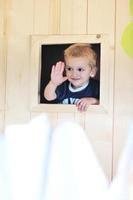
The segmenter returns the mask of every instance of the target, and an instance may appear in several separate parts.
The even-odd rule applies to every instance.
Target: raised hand
[[[52,66],[51,77],[51,81],[54,85],[54,86],[58,87],[57,86],[61,84],[65,81],[68,80],[66,79],[68,78],[63,76],[64,66],[64,62],[58,61],[60,62],[55,63],[57,64]]]

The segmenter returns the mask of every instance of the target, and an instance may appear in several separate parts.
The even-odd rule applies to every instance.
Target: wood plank
[[[111,115],[110,117],[106,114],[99,114],[95,115],[87,113],[86,112],[85,125],[85,129],[88,136],[91,142],[98,159],[109,181],[112,177],[112,155],[113,135],[112,136],[113,129],[112,119]]]
[[[26,1],[28,0],[21,1],[13,0],[8,8],[8,28],[7,26],[8,32],[8,44],[7,49],[8,47],[7,64],[7,69],[6,92],[6,122],[7,124],[12,122],[14,123],[19,121],[24,122],[29,118],[30,114],[28,109],[29,107],[29,84],[30,70],[29,72],[30,67],[29,63],[30,59],[30,39],[29,35],[33,32],[33,14],[34,8],[33,10],[34,1],[32,0]]]
[[[88,34],[96,33],[98,34],[103,33],[107,33],[114,34],[115,22],[115,0],[96,0],[88,0]]]
[[[4,113],[5,107],[5,93],[6,85],[5,87],[6,81],[6,2],[3,0],[1,0],[0,3],[0,134],[4,133],[5,121],[5,111]]]
[[[5,31],[5,27],[6,23],[5,25],[6,20],[5,22],[6,17],[5,2],[6,1],[2,0],[0,2],[0,110],[4,110],[5,102],[5,85],[6,79],[5,81],[6,77],[6,64],[5,60],[6,56],[6,43],[5,39],[6,40]]]
[[[66,0],[61,0],[61,6],[60,23],[60,33],[63,34],[86,34],[87,32],[87,0]]]
[[[60,0],[35,0],[35,13],[34,20],[35,18],[34,25],[34,34],[59,34],[60,24]]]
[[[121,44],[121,40],[122,34],[127,24],[131,22],[131,17],[129,11],[129,3],[130,2],[126,1],[117,0],[116,3],[116,28],[117,26],[116,33],[116,39],[115,68],[115,94],[114,98],[115,102],[114,113],[114,146],[113,153],[114,157],[113,161],[113,171],[114,175],[116,174],[117,164],[118,166],[118,161],[122,152],[127,137],[129,124],[132,123],[133,113],[133,104],[132,106],[133,100],[133,76],[132,78],[133,72],[133,59],[129,57],[128,56],[124,51],[122,48]]]

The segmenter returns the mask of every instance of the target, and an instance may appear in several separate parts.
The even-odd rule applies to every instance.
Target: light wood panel
[[[5,4],[3,0],[1,0],[0,3],[0,110],[4,110],[5,93]]]
[[[92,114],[86,113],[85,124],[85,129],[87,134],[89,138],[92,143],[94,150],[105,173],[109,180],[111,180],[112,174],[112,135],[113,124],[112,123],[112,116],[110,115],[111,116],[104,114]]]
[[[82,1],[82,0],[55,0],[49,0],[51,1],[43,0],[36,0],[35,3],[35,18],[34,33],[37,34],[86,34],[87,32],[87,0]]]
[[[1,34],[0,35],[0,110],[3,110],[4,109],[5,101],[5,81],[6,83],[5,76],[6,72],[5,57],[5,52],[6,54],[5,47],[5,36]]]
[[[6,76],[6,4],[4,0],[1,0],[0,3],[0,133],[4,132],[4,117],[5,101],[5,92]]]
[[[101,33],[107,33],[114,34],[115,20],[115,0],[88,0],[88,34]],[[112,38],[113,40],[113,37]]]
[[[115,110],[114,117],[114,151],[113,153],[114,157],[114,161],[113,165],[114,173],[115,175],[119,158],[126,140],[130,123],[133,123],[133,104],[132,106],[133,100],[133,70],[133,58],[128,57],[127,55],[122,48],[121,43],[121,38],[123,31],[128,23],[132,20],[129,14],[129,2],[127,1],[123,1],[117,0],[116,11],[116,53],[115,58],[116,56],[115,67],[115,103],[114,112]]]
[[[50,22],[49,17],[49,13],[50,1],[46,0],[35,0],[34,3],[34,32],[32,33],[37,34],[48,34],[49,32],[49,24]]]
[[[33,0],[25,0],[23,1],[11,0],[8,6],[8,41],[7,70],[7,77],[6,82],[7,80],[6,89],[6,100],[7,98],[6,105],[6,123],[17,122],[19,121],[22,122],[29,118],[29,63],[30,45],[29,41],[30,37],[29,36],[33,31]]]
[[[60,25],[60,33],[63,34],[86,34],[87,32],[87,0],[66,0],[61,0],[61,4]]]
[[[60,1],[62,0],[35,0],[35,5],[34,22],[34,33],[37,34],[59,34],[60,28]]]

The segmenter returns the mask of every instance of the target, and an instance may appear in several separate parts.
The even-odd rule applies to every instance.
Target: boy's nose
[[[71,76],[77,76],[78,75],[78,71],[77,70],[73,70],[71,74],[73,75]]]

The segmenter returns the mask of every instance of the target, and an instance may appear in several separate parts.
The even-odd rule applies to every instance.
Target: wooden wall
[[[133,60],[127,57],[121,48],[120,41],[121,35],[123,30],[130,18],[128,11],[128,3],[124,0],[94,0],[25,0],[21,1],[15,0],[0,0],[0,83],[0,89],[1,93],[0,100],[0,128],[1,132],[4,131],[4,127],[13,123],[26,123],[30,118],[39,115],[40,111],[34,112],[30,109],[30,56],[31,51],[30,40],[31,35],[52,35],[95,34],[107,34],[108,38],[111,59],[109,64],[111,69],[112,77],[111,85],[110,106],[110,111],[107,113],[93,113],[91,110],[85,113],[80,113],[71,111],[67,112],[63,112],[63,109],[53,112],[46,111],[53,125],[66,119],[73,120],[81,124],[91,140],[98,157],[109,179],[111,179],[113,172],[115,173],[116,166],[126,133],[127,125],[133,113],[133,109],[132,105],[133,99],[133,94],[131,93],[133,85],[132,73],[133,71]]]
[[[128,57],[127,55],[122,48],[121,43],[121,36],[123,32],[126,27],[131,21],[132,19],[129,12],[129,1],[120,0],[116,0],[116,23],[115,38],[116,36],[115,47],[116,51],[115,52],[115,76],[114,83],[115,81],[114,90],[114,126],[113,139],[114,137],[113,144],[113,158],[114,174],[119,157],[119,153],[120,154],[126,139],[128,128],[133,121],[133,108],[132,104],[133,100],[133,76],[132,78],[133,70],[133,58]]]
[[[4,0],[1,0],[0,3],[0,132],[3,132],[4,128],[5,114],[5,91],[6,87],[5,85],[6,79],[5,74],[6,76],[6,39],[5,28],[6,14]]]

